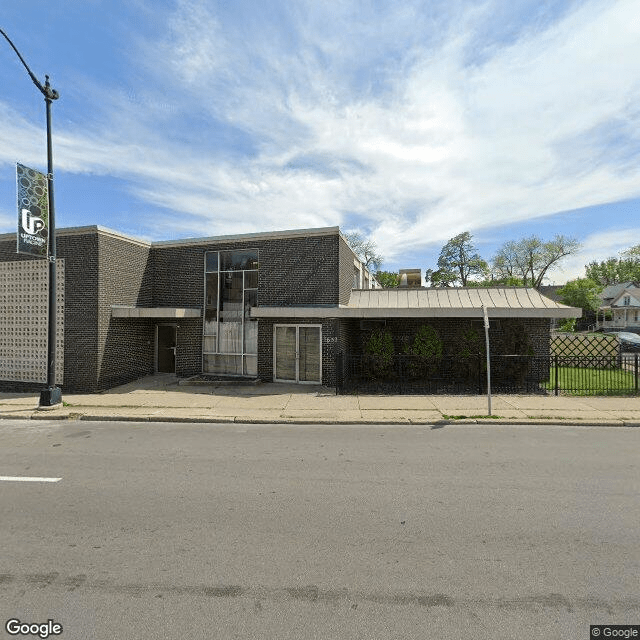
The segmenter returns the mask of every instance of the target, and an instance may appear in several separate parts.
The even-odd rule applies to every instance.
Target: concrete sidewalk
[[[640,426],[640,397],[591,397],[499,395],[492,398],[492,417],[487,416],[488,405],[486,396],[392,395],[352,395],[336,396],[333,389],[327,387],[268,383],[259,384],[231,383],[184,384],[174,376],[164,374],[148,377],[99,394],[63,395],[64,406],[50,410],[38,410],[38,394],[0,393],[0,418],[210,422],[364,424],[368,423],[409,424],[483,423],[540,424],[555,422],[577,425]]]

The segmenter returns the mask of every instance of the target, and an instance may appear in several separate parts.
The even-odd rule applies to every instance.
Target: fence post
[[[342,351],[336,349],[335,368],[335,396],[339,395],[339,392],[341,377],[343,374],[343,356]]]
[[[480,353],[477,354],[478,366],[478,394],[481,395],[483,394],[482,381],[482,357]]]
[[[635,355],[634,363],[635,385],[635,390],[636,396],[639,392],[639,355],[637,352]]]
[[[556,353],[554,356],[554,378],[555,376],[554,385],[555,395],[557,396],[559,395],[558,378],[558,357]]]

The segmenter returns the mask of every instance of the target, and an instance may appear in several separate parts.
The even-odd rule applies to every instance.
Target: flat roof
[[[198,237],[170,240],[152,241],[135,237],[98,225],[76,227],[64,227],[56,229],[56,236],[81,235],[92,233],[98,233],[122,239],[137,244],[149,247],[165,247],[215,243],[220,242],[247,242],[256,240],[286,238],[326,235],[339,235],[340,231],[338,226],[314,228],[281,230],[277,231],[222,235],[218,236]],[[15,232],[11,233],[0,234],[0,240],[15,239]]]

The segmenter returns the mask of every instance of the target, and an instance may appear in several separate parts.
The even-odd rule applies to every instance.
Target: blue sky
[[[46,73],[62,96],[53,106],[56,214],[58,227],[98,224],[145,239],[165,239],[335,225],[373,237],[385,259],[384,268],[433,267],[443,243],[459,232],[470,230],[481,253],[488,260],[503,242],[534,234],[548,240],[557,233],[578,237],[584,249],[550,274],[549,283],[581,275],[585,262],[610,256],[640,241],[640,5],[637,0],[558,2],[540,0],[355,2],[204,0],[32,0],[3,4],[0,23],[41,81]],[[0,41],[0,233],[15,230],[15,162],[45,170],[44,102],[5,40]]]

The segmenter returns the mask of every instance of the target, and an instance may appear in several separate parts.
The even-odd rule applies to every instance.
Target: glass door
[[[296,381],[296,326],[277,326],[275,328],[275,343],[274,347],[275,355],[275,367],[274,376],[276,380],[289,381]]]
[[[320,362],[321,358],[320,343],[320,327],[314,326],[298,326],[299,355],[298,360],[298,382],[315,382],[319,383],[321,380],[321,371]]]
[[[274,330],[274,380],[281,381],[307,383],[321,383],[321,327],[316,325],[275,325]]]

